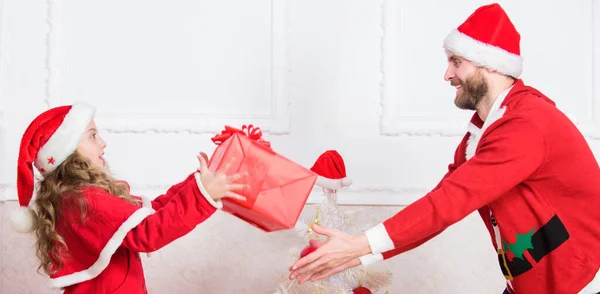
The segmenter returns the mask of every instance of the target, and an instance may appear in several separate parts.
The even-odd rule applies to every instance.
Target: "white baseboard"
[[[340,205],[389,206],[405,206],[413,202],[423,196],[428,192],[426,189],[418,188],[392,188],[370,187],[351,187],[338,191],[338,202]],[[152,199],[167,190],[169,186],[157,185],[132,185],[132,192],[137,195],[143,195]],[[16,185],[0,184],[0,202],[7,201],[17,201]],[[320,188],[314,188],[307,201],[307,205],[321,202],[325,197]]]

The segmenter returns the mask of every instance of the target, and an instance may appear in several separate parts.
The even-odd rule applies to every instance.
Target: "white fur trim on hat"
[[[16,232],[23,233],[29,233],[33,231],[35,227],[36,217],[36,213],[31,208],[27,207],[19,207],[11,212],[10,218],[11,226]]]
[[[44,146],[39,150],[35,161],[35,165],[43,174],[51,172],[76,150],[80,140],[88,126],[89,122],[93,119],[95,112],[95,108],[87,104],[81,103],[73,105],[61,124],[54,133],[48,140]]]
[[[522,73],[522,64],[523,60],[521,56],[509,52],[501,48],[488,44],[484,43],[473,38],[455,29],[444,39],[444,49],[453,53],[470,61],[475,65],[491,69],[510,76],[517,79]]]
[[[323,188],[334,190],[338,190],[342,188],[350,186],[352,184],[352,180],[349,178],[335,179],[327,178],[320,176],[318,176],[315,184]]]

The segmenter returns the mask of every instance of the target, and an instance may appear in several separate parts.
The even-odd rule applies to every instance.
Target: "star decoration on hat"
[[[51,157],[46,160],[48,160],[48,164],[50,164],[54,165],[55,161],[54,157]]]

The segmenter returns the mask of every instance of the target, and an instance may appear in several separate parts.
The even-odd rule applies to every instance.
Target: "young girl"
[[[213,214],[220,205],[220,198],[229,197],[244,199],[233,190],[243,189],[244,185],[234,183],[242,174],[227,176],[220,172],[214,173],[208,170],[205,155],[199,156],[200,170],[192,173],[183,181],[173,186],[164,194],[151,201],[130,195],[128,183],[114,180],[106,170],[103,156],[106,143],[99,137],[93,117],[96,110],[85,103],[51,109],[38,116],[26,130],[22,139],[18,161],[17,184],[20,209],[11,216],[13,227],[20,232],[35,232],[37,255],[41,262],[40,268],[49,275],[53,288],[63,288],[66,293],[147,293],[139,252],[155,251],[188,233]],[[34,202],[35,210],[28,208],[34,189],[33,164],[44,177],[39,183]]]

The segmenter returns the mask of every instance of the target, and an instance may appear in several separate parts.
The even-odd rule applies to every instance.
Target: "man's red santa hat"
[[[311,170],[319,175],[316,181],[316,185],[331,190],[336,190],[352,185],[352,180],[346,177],[346,171],[344,161],[340,154],[334,150],[328,150],[319,156],[315,163],[311,168]]]
[[[520,35],[502,7],[498,3],[482,6],[472,13],[465,22],[447,36],[444,41],[444,48],[449,51],[472,62],[475,65],[491,69],[514,78],[518,78],[522,72],[522,65],[523,61],[520,53]]]
[[[18,232],[27,233],[32,231],[35,226],[35,212],[29,206],[33,196],[34,186],[34,179],[33,164],[41,174],[45,175],[55,170],[69,156],[74,153],[80,141],[95,113],[95,108],[82,103],[73,105],[56,107],[48,110],[36,117],[27,128],[22,138],[18,157],[17,176],[17,189],[20,208],[11,213],[11,226]]]

